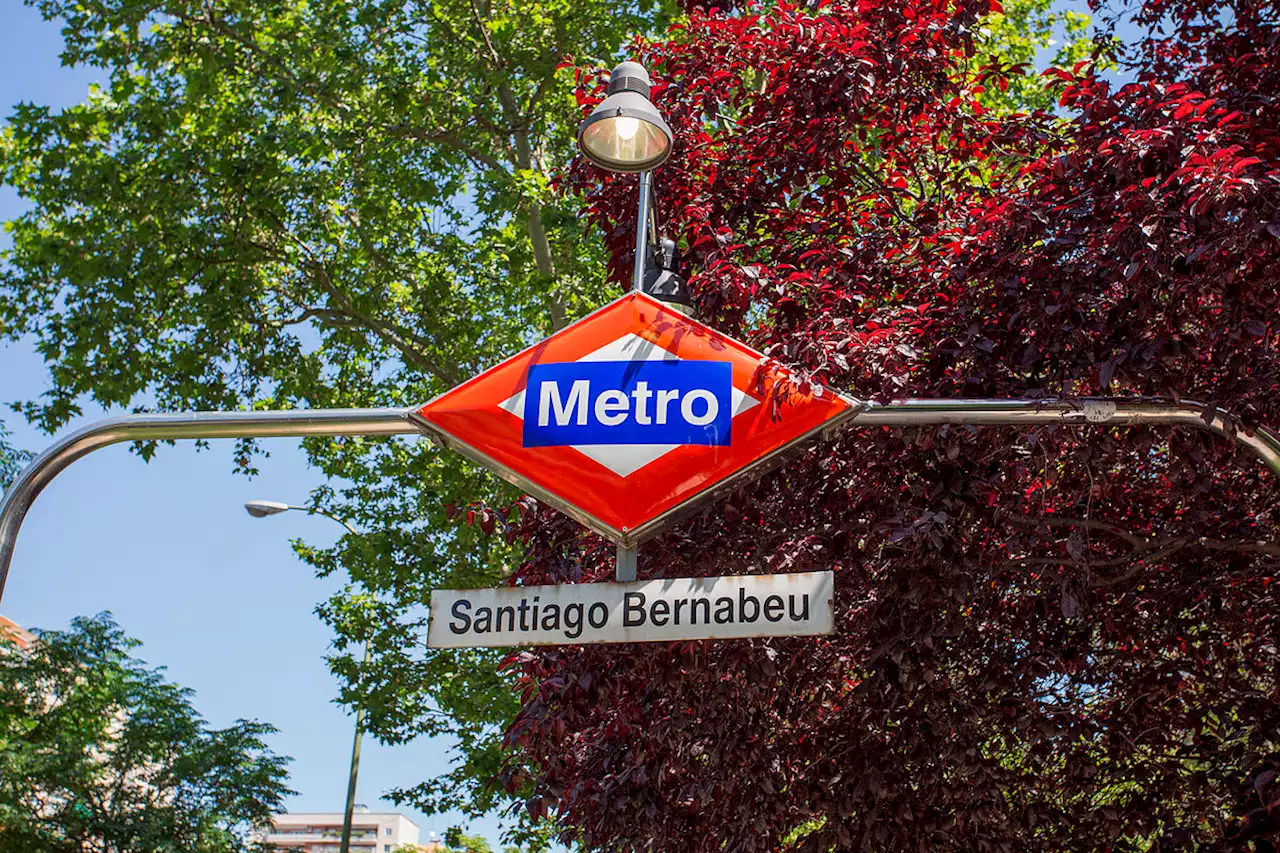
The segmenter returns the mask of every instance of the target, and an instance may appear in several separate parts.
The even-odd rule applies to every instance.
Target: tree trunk
[[[547,303],[553,330],[558,331],[566,325],[565,304],[556,291],[556,273],[548,239],[541,215],[541,206],[535,202],[530,202],[526,225],[538,271],[547,283]],[[522,170],[532,169],[532,154],[528,131],[522,129],[515,132],[517,167]]]

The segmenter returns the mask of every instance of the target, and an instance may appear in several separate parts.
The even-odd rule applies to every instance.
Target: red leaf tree
[[[836,570],[837,632],[831,637],[539,650],[513,657],[525,702],[507,737],[536,768],[533,812],[554,810],[588,849],[628,851],[925,850],[1268,850],[1280,824],[1280,718],[1277,478],[1226,440],[1168,428],[851,429],[641,549],[641,577]],[[642,58],[662,84],[654,96],[678,134],[674,158],[656,175],[662,226],[685,246],[700,317],[855,396],[1048,398],[1104,394],[1198,399],[1230,413],[1242,429],[1280,424],[1280,43],[1274,6],[1148,0],[1135,19],[1152,34],[1130,49],[1121,86],[1088,67],[1051,72],[1061,114],[989,112],[979,95],[1018,71],[978,59],[973,42],[989,0],[858,1],[694,13],[670,41],[642,46]],[[526,583],[608,579],[612,549],[549,510],[526,516],[531,555],[519,576]],[[615,273],[627,279],[635,182],[579,166],[573,174],[612,241]]]

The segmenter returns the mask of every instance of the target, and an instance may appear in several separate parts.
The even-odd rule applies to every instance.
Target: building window
[[[384,853],[390,853],[391,849],[391,845],[387,844],[384,844]]]
[[[392,835],[392,828],[390,827],[385,827],[384,830],[384,834],[388,837]]]

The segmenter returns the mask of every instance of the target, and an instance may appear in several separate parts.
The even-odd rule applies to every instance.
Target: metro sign
[[[632,292],[421,407],[413,416],[423,430],[620,545],[630,547],[656,534],[671,520],[741,482],[787,450],[856,412],[849,400],[826,388],[802,385],[792,374],[743,344],[662,305],[644,294]]]

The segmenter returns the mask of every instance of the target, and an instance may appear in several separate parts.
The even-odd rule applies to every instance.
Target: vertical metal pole
[[[633,291],[642,293],[646,264],[651,211],[651,172],[644,171],[639,174],[639,194],[636,230],[636,250],[633,274]],[[617,582],[628,582],[636,580],[638,556],[635,549],[617,545],[616,557],[615,578]]]
[[[349,771],[349,775],[343,825],[340,841],[339,853],[349,853],[350,840],[352,829],[365,711],[363,705],[357,705],[354,736]],[[285,505],[283,509],[305,512],[310,515],[322,516],[341,525],[353,536],[359,536],[357,529],[350,523],[322,509],[312,506]],[[371,641],[366,639],[361,676],[367,668],[371,659]]]
[[[349,853],[350,842],[355,801],[365,711],[363,705],[357,707],[354,738],[351,755],[347,793],[342,833],[340,841],[339,853]],[[364,668],[368,666],[371,656],[371,642],[366,640],[363,664]]]
[[[651,174],[648,170],[639,174],[639,197],[636,233],[636,252],[633,273],[633,291],[642,292],[648,246],[647,236],[650,214]]]
[[[628,582],[636,580],[638,558],[637,549],[617,545],[616,570],[615,577],[618,582]]]

